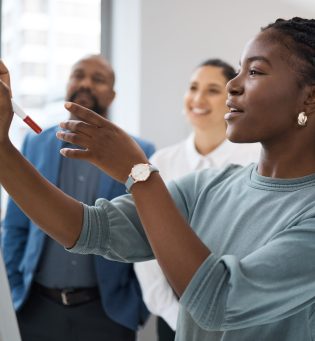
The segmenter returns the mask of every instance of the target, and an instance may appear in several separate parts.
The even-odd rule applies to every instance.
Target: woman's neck
[[[203,155],[207,155],[208,154],[217,148],[226,138],[226,130],[225,125],[220,127],[216,126],[206,130],[204,130],[196,128],[194,131],[195,135],[194,140],[195,147],[199,154]]]
[[[266,147],[264,144],[262,150],[258,167],[258,173],[264,176],[276,178],[296,178],[306,176],[315,173],[315,148],[301,148],[298,143],[288,143],[285,148],[280,144],[271,148]]]

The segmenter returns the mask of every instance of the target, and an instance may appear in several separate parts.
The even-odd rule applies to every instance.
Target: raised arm
[[[2,185],[17,204],[35,223],[42,227],[45,232],[62,244],[69,247],[73,245],[77,239],[81,231],[83,215],[83,209],[80,203],[68,196],[44,179],[13,145],[9,138],[8,132],[12,119],[13,113],[10,99],[11,95],[9,86],[10,82],[8,70],[0,60],[0,163],[0,181]]]
[[[210,253],[209,249],[203,244],[178,211],[164,183],[158,173],[153,173],[147,182],[135,184],[132,188],[132,194],[139,215],[146,232],[152,248],[158,261],[172,286],[179,296],[183,292],[194,274]],[[67,103],[66,108],[82,121],[72,121],[62,122],[61,127],[69,131],[57,133],[58,138],[83,147],[83,149],[64,149],[60,152],[67,157],[84,159],[94,164],[120,182],[125,182],[133,165],[140,163],[148,163],[147,159],[140,149],[126,133],[109,121],[90,111],[73,103]],[[193,250],[188,257],[186,257],[188,250]]]
[[[13,113],[10,99],[9,74],[4,64],[0,62],[0,139],[0,163],[5,166],[0,168],[0,181],[10,195],[23,211],[50,236],[68,248],[74,245],[82,229],[83,209],[80,203],[65,194],[42,177],[11,143],[8,133]],[[141,220],[145,228],[153,250],[163,270],[175,291],[180,295],[185,289],[195,272],[210,253],[209,249],[202,243],[179,213],[160,176],[155,172],[146,183],[138,183],[132,187],[132,194]],[[129,135],[112,123],[93,112],[73,103],[67,103],[66,108],[82,121],[70,121],[62,123],[61,127],[70,131],[57,133],[59,138],[81,146],[83,150],[64,149],[60,151],[64,156],[84,159],[92,163],[120,182],[125,182],[133,164],[149,162],[144,153]],[[188,250],[194,250],[188,257],[184,257]]]

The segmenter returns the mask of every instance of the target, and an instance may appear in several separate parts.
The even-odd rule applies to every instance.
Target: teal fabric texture
[[[203,263],[197,271],[180,299],[181,306],[177,329],[176,340],[185,341],[234,341],[281,340],[292,341],[301,340],[306,341],[315,339],[314,301],[315,293],[315,174],[295,179],[277,179],[260,176],[256,170],[256,164],[245,167],[231,165],[222,170],[205,170],[185,177],[169,184],[169,190],[178,208],[202,241],[208,246],[212,253]],[[127,195],[110,201],[98,199],[95,207],[84,206],[84,221],[81,235],[71,252],[100,254],[110,259],[126,262],[144,261],[154,257],[138,216],[131,196]]]

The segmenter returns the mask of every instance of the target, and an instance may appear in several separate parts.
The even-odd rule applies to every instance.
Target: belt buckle
[[[72,303],[70,303],[68,298],[68,294],[74,290],[68,289],[64,289],[61,291],[61,295],[62,303],[65,305],[69,305]]]

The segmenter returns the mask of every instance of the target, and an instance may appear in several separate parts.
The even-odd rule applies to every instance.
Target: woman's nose
[[[227,83],[226,87],[228,94],[233,95],[239,95],[243,93],[244,91],[244,87],[242,83],[239,75],[236,76],[236,77],[232,79]]]
[[[196,93],[195,94],[193,98],[193,101],[197,104],[203,103],[205,99],[205,97],[203,93],[199,91]]]

